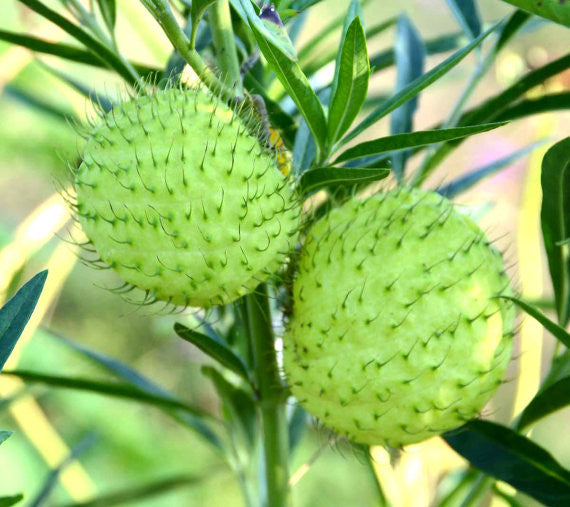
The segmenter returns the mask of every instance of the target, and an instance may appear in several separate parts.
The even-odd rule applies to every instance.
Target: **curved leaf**
[[[531,98],[520,101],[504,110],[497,119],[501,121],[506,120],[512,120],[546,112],[570,109],[570,92],[561,92],[559,93],[548,94],[537,98]]]
[[[471,462],[472,465],[497,479],[508,483],[520,491],[549,506],[564,506],[570,504],[570,471],[565,469],[545,450],[526,438],[503,426],[485,421],[474,420],[468,423],[458,430],[444,434],[444,438],[454,450]]]
[[[5,371],[1,374],[15,376],[26,382],[33,383],[38,383],[54,387],[85,391],[144,403],[162,408],[171,409],[179,409],[199,417],[212,418],[209,414],[179,399],[148,393],[140,390],[128,384],[105,382],[77,377],[65,377],[48,375],[24,370],[12,370],[10,371]]]
[[[227,345],[208,336],[191,329],[179,323],[175,323],[174,330],[178,336],[196,346],[207,355],[238,375],[249,383],[249,374],[243,360],[232,351]]]
[[[34,310],[43,288],[47,277],[47,271],[42,271],[36,275],[21,288],[0,310],[0,370],[2,369],[23,331]]]
[[[551,320],[534,307],[522,300],[514,297],[504,296],[499,296],[499,297],[513,301],[518,306],[535,319],[557,339],[566,346],[570,348],[570,334],[563,328]]]
[[[10,507],[17,504],[18,503],[25,498],[23,494],[16,494],[18,495],[0,497],[0,507]]]
[[[345,136],[342,140],[342,145],[353,139],[369,127],[404,103],[416,96],[419,92],[444,75],[448,72],[460,62],[488,36],[501,25],[498,22],[466,46],[452,55],[443,62],[431,70],[424,74],[387,100],[374,110],[356,127]]]
[[[116,0],[97,0],[100,12],[111,34],[114,30],[116,21]]]
[[[566,406],[570,405],[570,376],[556,382],[539,392],[527,406],[523,411],[517,423],[516,429],[520,431],[525,428],[544,417]]]
[[[364,183],[369,183],[383,179],[389,175],[391,169],[385,168],[354,168],[334,167],[331,166],[313,169],[304,172],[299,180],[298,187],[300,193],[304,194],[333,185],[341,185],[352,186]]]
[[[542,17],[546,18],[566,26],[570,28],[570,4],[564,0],[503,0],[520,8]]]
[[[551,147],[545,155],[542,162],[541,184],[543,195],[541,213],[541,222],[543,238],[557,307],[558,317],[560,323],[564,328],[570,319],[570,245],[560,243],[570,238],[570,136]]]
[[[365,34],[359,17],[355,17],[348,28],[341,48],[336,85],[333,88],[328,121],[328,139],[331,146],[347,131],[358,114],[366,98],[370,71]]]
[[[348,149],[344,152],[335,160],[335,164],[340,162],[383,153],[391,151],[407,149],[453,139],[461,138],[488,131],[499,127],[505,125],[505,122],[484,124],[467,127],[458,127],[454,128],[422,131],[393,135],[362,143]]]

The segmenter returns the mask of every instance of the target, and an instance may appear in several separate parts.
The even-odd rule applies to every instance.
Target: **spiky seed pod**
[[[90,133],[81,164],[76,174],[77,212],[81,225],[103,261],[113,268],[128,282],[146,291],[152,297],[178,305],[208,307],[214,304],[225,304],[251,291],[279,268],[295,241],[299,226],[300,206],[290,182],[279,172],[274,154],[263,146],[250,125],[240,119],[238,113],[202,90],[170,89],[135,98],[112,109]]]
[[[500,383],[511,356],[514,315],[513,305],[496,296],[511,293],[501,256],[471,219],[455,210],[451,202],[435,193],[402,188],[361,200],[353,199],[333,210],[309,230],[299,263],[299,271],[293,287],[294,302],[293,313],[284,338],[284,367],[293,393],[301,404],[325,425],[357,442],[400,447],[460,426],[479,412]]]

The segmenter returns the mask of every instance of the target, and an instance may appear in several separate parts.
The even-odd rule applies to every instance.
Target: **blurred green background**
[[[48,328],[122,361],[178,395],[216,413],[220,409],[212,387],[199,371],[206,358],[197,350],[173,336],[172,324],[190,317],[155,315],[152,310],[138,308],[101,288],[119,285],[115,274],[99,272],[74,262],[74,254],[54,233],[67,237],[64,227],[58,232],[58,203],[36,216],[35,226],[27,229],[25,220],[67,180],[64,160],[74,158],[81,146],[81,140],[53,108],[81,117],[89,108],[84,98],[47,71],[28,51],[0,42],[0,259],[3,289],[12,289],[49,264],[49,298],[41,326],[22,349],[17,367],[59,375],[79,375],[103,379],[109,376],[47,333]],[[76,500],[179,475],[195,474],[201,480],[163,495],[133,502],[139,506],[166,507],[183,505],[240,506],[243,500],[236,480],[211,449],[183,427],[153,408],[90,394],[43,388],[31,389],[50,425],[70,448],[92,433],[97,440],[81,457],[81,469],[69,468]],[[482,220],[493,238],[508,234],[499,244],[508,249],[507,257],[516,264],[510,271],[518,287],[530,298],[550,297],[538,227],[539,187],[539,152],[516,163],[461,198],[463,205],[493,204]],[[59,455],[36,412],[25,402],[0,407],[0,428],[15,430],[14,436],[0,448],[0,496],[25,491],[29,500],[37,494],[51,471],[42,454]],[[374,505],[375,485],[372,473],[346,444],[327,448],[293,489],[296,506],[347,506]],[[537,116],[471,139],[445,163],[430,183],[435,185],[547,136],[556,139],[568,134],[569,114]],[[462,462],[439,441],[408,450],[396,471],[381,461],[386,457],[378,450],[378,469],[394,504],[419,506],[434,503],[435,486],[442,476],[430,472],[430,467],[455,468]],[[471,102],[475,103],[514,82],[523,73],[561,55],[570,45],[570,36],[564,28],[545,23],[528,33],[519,34],[500,58]],[[552,355],[552,343],[546,335],[542,346],[542,329],[527,322],[523,328],[523,343],[508,375],[515,380],[502,388],[487,412],[492,417],[506,423],[518,406],[529,400]],[[164,65],[170,47],[137,0],[119,0],[119,44],[128,57],[152,65]],[[444,0],[403,0],[399,2],[372,1],[365,10],[367,25],[406,11],[425,39],[460,29]],[[429,127],[444,118],[470,75],[475,60],[471,57],[422,94],[415,128]],[[536,425],[531,437],[549,449],[565,466],[570,466],[570,437],[565,431],[570,413],[566,409]],[[52,40],[66,40],[63,35],[12,0],[0,1],[0,29],[35,33]],[[108,73],[42,56],[41,61],[99,89],[115,93],[117,79]],[[347,1],[325,0],[312,10],[298,42],[298,47],[321,25],[344,12]],[[329,437],[312,423],[294,457],[292,471],[308,461]],[[482,18],[488,23],[513,10],[498,0],[479,1]],[[390,93],[395,79],[393,69],[379,73],[370,84],[376,94]],[[68,488],[57,485],[47,505],[60,505],[72,501]],[[370,54],[392,45],[395,34],[393,29],[373,42]],[[545,85],[551,91],[569,88],[570,75],[567,71]],[[335,47],[339,36],[337,31],[316,53]],[[388,132],[388,120],[369,134],[378,137]],[[433,66],[444,56],[428,57],[427,67]],[[23,429],[18,423],[18,417],[29,421]]]

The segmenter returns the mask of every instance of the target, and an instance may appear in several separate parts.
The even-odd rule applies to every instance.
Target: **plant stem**
[[[267,504],[272,507],[280,507],[288,505],[289,488],[288,455],[288,432],[285,411],[285,399],[275,351],[273,330],[266,286],[263,284],[258,287],[256,293],[246,296],[248,319],[255,360],[256,377],[260,400],[258,405],[261,413],[265,475],[265,481]]]
[[[243,89],[237,52],[235,43],[230,11],[228,0],[219,0],[210,7],[209,14],[210,27],[217,58],[218,64],[224,75],[224,80],[227,85],[234,87],[238,96],[243,96]]]
[[[197,51],[191,48],[189,39],[180,27],[167,1],[165,0],[142,0],[142,2],[152,15],[158,21],[166,35],[174,47],[192,68],[205,85],[215,94],[227,101],[233,100],[236,96],[235,90],[226,86],[207,66]]]

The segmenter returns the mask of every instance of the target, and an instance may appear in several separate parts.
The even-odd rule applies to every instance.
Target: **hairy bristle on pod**
[[[511,356],[515,312],[512,303],[497,296],[512,294],[500,255],[473,220],[456,210],[450,201],[433,192],[400,188],[364,199],[353,198],[314,224],[308,232],[299,261],[299,271],[293,287],[293,310],[284,338],[284,367],[292,392],[301,404],[325,425],[356,442],[401,447],[458,427],[477,415],[499,385]]]
[[[254,118],[242,120],[236,111],[202,89],[168,89],[130,99],[101,115],[100,120],[90,131],[80,166],[75,175],[77,202],[74,207],[82,227],[98,254],[101,263],[116,270],[126,282],[144,290],[150,298],[178,305],[206,307],[228,303],[248,293],[278,270],[295,244],[301,212],[297,197],[288,179],[280,173],[275,155],[255,131]]]

